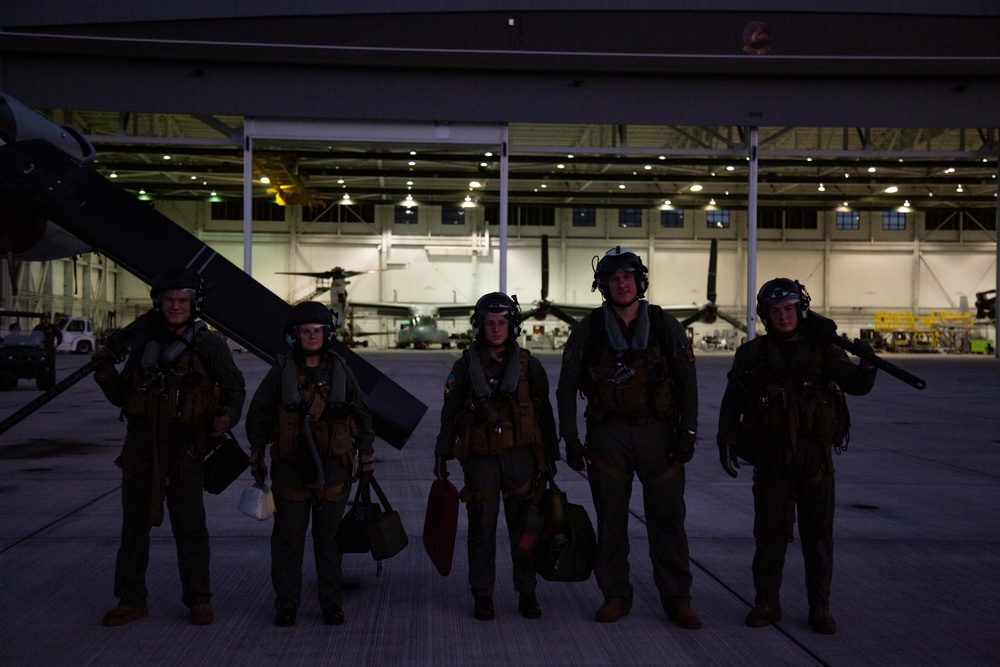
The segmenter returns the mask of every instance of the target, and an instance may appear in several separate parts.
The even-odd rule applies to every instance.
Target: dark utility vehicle
[[[0,391],[10,391],[17,386],[19,379],[35,379],[37,389],[44,390],[50,388],[54,383],[54,369],[48,364],[44,347],[44,334],[38,330],[29,332],[10,332],[0,343]]]

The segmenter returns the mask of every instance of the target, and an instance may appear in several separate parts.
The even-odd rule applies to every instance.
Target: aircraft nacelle
[[[7,259],[12,289],[16,293],[15,272],[12,260],[46,261],[90,252],[92,248],[58,226],[37,215],[26,203],[0,199],[0,253]],[[58,126],[39,115],[15,99],[0,93],[0,145],[29,140],[44,140],[84,163],[93,162],[96,149],[72,126]]]

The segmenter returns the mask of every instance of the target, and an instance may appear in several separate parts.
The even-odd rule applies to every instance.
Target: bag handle
[[[369,476],[362,475],[362,479],[367,478],[367,481],[370,482],[371,487],[375,492],[383,507],[383,511],[387,513],[392,512],[392,508],[387,498],[373,475],[367,475]]]

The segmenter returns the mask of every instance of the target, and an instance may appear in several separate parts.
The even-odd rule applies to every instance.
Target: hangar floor
[[[835,571],[831,609],[840,626],[835,636],[819,636],[809,630],[799,545],[790,544],[783,595],[784,621],[765,629],[749,629],[741,623],[753,599],[750,473],[745,467],[736,481],[720,470],[714,445],[715,421],[731,355],[712,352],[699,356],[702,440],[687,473],[688,528],[694,577],[693,601],[705,624],[700,631],[682,631],[665,620],[652,582],[639,492],[633,495],[631,564],[636,597],[632,615],[608,626],[592,620],[602,598],[593,580],[577,584],[539,583],[544,618],[530,622],[518,616],[505,549],[498,556],[497,619],[492,624],[474,620],[466,581],[465,518],[462,514],[454,571],[445,579],[436,574],[420,542],[443,381],[458,351],[361,352],[429,406],[427,415],[403,450],[381,444],[375,471],[410,535],[410,546],[385,564],[380,577],[369,555],[345,556],[346,625],[334,628],[323,625],[316,599],[314,570],[307,546],[304,602],[294,629],[274,627],[268,551],[269,522],[255,522],[235,509],[244,480],[217,496],[206,496],[212,540],[215,625],[191,627],[180,599],[173,543],[167,526],[153,530],[149,577],[151,617],[121,628],[102,628],[101,615],[116,604],[110,589],[119,529],[119,473],[113,465],[124,427],[89,378],[1,437],[0,494],[5,510],[0,532],[3,621],[0,625],[0,665],[263,664],[468,665],[827,664],[995,664],[1000,645],[996,624],[1000,614],[1000,425],[996,404],[1000,389],[1000,364],[988,357],[892,356],[891,360],[929,382],[921,393],[882,373],[871,396],[849,400],[854,424],[850,450],[839,458]],[[592,509],[585,477],[562,467],[557,478],[572,500]],[[0,394],[0,414],[9,414],[39,393],[24,381],[15,391]],[[266,369],[264,362],[245,354],[236,356],[252,393]],[[84,362],[84,357],[61,355],[58,361],[60,379]],[[539,353],[554,385],[558,375],[559,353]]]

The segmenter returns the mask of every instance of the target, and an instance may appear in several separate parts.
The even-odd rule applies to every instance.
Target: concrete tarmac
[[[832,636],[816,635],[808,626],[801,553],[797,543],[789,544],[782,595],[783,621],[761,630],[742,625],[753,599],[751,469],[744,467],[735,481],[721,470],[714,441],[718,409],[732,355],[706,352],[698,360],[701,406],[698,451],[687,469],[687,526],[694,579],[693,603],[705,623],[697,632],[679,629],[666,619],[653,584],[639,487],[633,495],[630,525],[634,605],[631,615],[613,624],[596,623],[593,615],[603,599],[593,578],[580,584],[538,582],[543,618],[527,621],[517,613],[506,534],[501,520],[494,622],[473,620],[465,548],[467,521],[462,510],[453,572],[441,578],[422,549],[421,534],[445,379],[458,351],[359,351],[430,407],[426,416],[402,451],[377,440],[376,474],[409,533],[410,545],[378,571],[369,554],[345,555],[346,623],[336,628],[322,624],[310,545],[305,549],[303,605],[294,628],[275,628],[269,569],[270,521],[257,522],[236,510],[240,493],[250,482],[249,472],[219,496],[205,494],[211,537],[215,624],[193,627],[181,602],[174,544],[168,525],[153,529],[148,575],[150,617],[119,628],[103,628],[100,617],[117,603],[111,590],[120,526],[120,471],[112,464],[120,449],[125,426],[89,377],[0,437],[0,609],[0,665],[179,665],[183,664],[494,665],[996,665],[1000,654],[1000,361],[982,356],[891,355],[887,358],[929,383],[921,392],[881,372],[870,396],[848,399],[853,423],[850,448],[836,459],[835,566],[831,605],[839,630]],[[585,477],[561,465],[556,479],[572,501],[594,512]],[[16,390],[0,394],[0,416],[7,416],[40,393],[24,380]],[[267,368],[262,360],[237,354],[251,396]],[[538,353],[549,373],[554,406],[560,355]],[[58,379],[86,362],[85,356],[60,355]],[[461,468],[452,464],[453,481],[461,488]],[[246,443],[241,423],[235,432]]]

